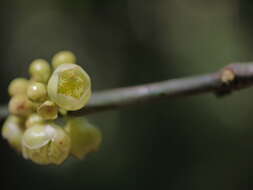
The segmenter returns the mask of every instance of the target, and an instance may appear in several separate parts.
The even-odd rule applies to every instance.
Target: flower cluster
[[[10,83],[8,91],[11,98],[9,104],[9,110],[10,114],[3,125],[2,131],[2,135],[14,149],[21,153],[25,159],[29,159],[36,163],[45,165],[48,164],[61,164],[67,158],[72,155],[80,159],[84,158],[89,152],[96,151],[99,147],[102,139],[102,135],[99,129],[90,124],[85,118],[75,118],[67,116],[67,112],[81,109],[86,105],[91,95],[91,81],[89,76],[81,67],[76,64],[76,57],[71,51],[61,51],[52,57],[52,67],[45,59],[37,59],[32,62],[29,67],[30,79],[20,78],[15,79]],[[66,120],[65,124],[58,124],[58,114],[65,115]]]

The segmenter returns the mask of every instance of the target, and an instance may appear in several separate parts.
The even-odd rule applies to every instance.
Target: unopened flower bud
[[[29,83],[27,79],[23,78],[17,78],[12,81],[11,82],[8,88],[9,95],[11,96],[23,94],[25,95],[27,90],[28,84]]]
[[[48,120],[53,120],[57,118],[58,116],[58,109],[57,105],[53,102],[48,100],[49,101],[46,101],[38,107],[37,112],[43,119]]]
[[[72,146],[71,147],[71,154],[80,159],[84,158],[88,153],[93,152],[98,150],[102,140],[102,134],[100,130],[89,123],[86,119],[82,118],[69,118],[66,126],[65,129],[69,135],[71,139]]]
[[[23,120],[22,118],[12,115],[8,117],[4,123],[2,129],[2,134],[3,138],[5,138],[12,147],[16,149],[16,150],[20,152],[22,148],[22,139],[24,131]]]
[[[27,96],[23,95],[17,95],[12,97],[9,103],[9,112],[12,114],[25,117],[32,113],[34,108],[32,104],[28,99]]]
[[[52,64],[55,70],[58,66],[59,66],[63,64],[75,64],[76,62],[76,56],[70,51],[61,51],[57,53],[57,55],[56,53],[52,59]]]
[[[47,83],[49,78],[51,74],[51,69],[49,64],[46,60],[42,59],[35,59],[31,64],[29,68],[29,72],[32,78],[32,80],[37,81],[35,82]]]
[[[42,102],[46,100],[47,98],[47,92],[45,84],[37,82],[31,82],[28,87],[27,90],[27,95],[29,99],[30,100],[34,102]]]
[[[43,124],[45,121],[39,114],[33,113],[35,114],[31,114],[27,119],[25,123],[26,128],[29,128],[39,124]]]

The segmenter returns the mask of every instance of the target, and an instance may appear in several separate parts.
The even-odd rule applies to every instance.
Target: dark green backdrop
[[[249,0],[95,0],[22,0],[1,0],[0,5],[0,54],[1,58],[0,81],[1,86],[0,97],[1,104],[8,102],[7,87],[10,80],[18,76],[26,76],[29,63],[36,58],[50,59],[55,52],[65,49],[75,51],[79,62],[92,76],[94,90],[99,90],[151,82],[214,71],[231,62],[238,61],[253,61],[253,3]],[[246,190],[253,187],[253,89],[248,89],[217,99],[213,94],[174,99],[116,111],[112,111],[89,116],[90,120],[101,128],[105,137],[100,152],[92,154],[84,162],[70,159],[61,166],[39,166],[23,159],[10,148],[4,140],[0,140],[0,190],[25,189],[47,190],[64,189],[132,189],[209,190]]]

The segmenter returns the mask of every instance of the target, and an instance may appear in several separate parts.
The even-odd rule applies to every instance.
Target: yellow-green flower
[[[81,118],[69,118],[66,126],[65,129],[69,135],[71,139],[72,144],[71,149],[71,154],[80,159],[84,158],[88,153],[96,151],[99,149],[102,139],[102,134],[100,130],[92,125],[84,118],[79,117]]]
[[[58,165],[62,163],[69,155],[70,148],[71,146],[71,142],[69,137],[62,128],[55,124],[51,123],[45,124],[39,124],[32,127],[26,130],[23,137],[22,142],[22,149],[24,158],[30,159],[36,163],[44,165],[50,164],[54,164]]]
[[[73,64],[64,64],[57,67],[57,68],[52,75],[48,83],[48,94],[50,99],[57,104],[60,108],[71,111],[78,110],[84,107],[87,103],[90,98],[91,94],[91,81],[89,76],[80,66]]]
[[[24,131],[24,127],[23,123],[24,123],[23,119],[17,116],[11,115],[6,119],[6,120],[3,125],[2,130],[2,134],[3,138],[4,138],[8,141],[10,145],[16,149],[16,150],[20,152],[22,148],[22,139]]]

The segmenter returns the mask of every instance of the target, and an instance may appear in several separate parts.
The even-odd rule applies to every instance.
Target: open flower
[[[61,108],[67,110],[78,110],[84,107],[87,103],[91,95],[91,83],[89,75],[79,66],[75,64],[64,64],[57,67],[57,68],[52,75],[48,83],[48,94],[50,99],[54,102]]]
[[[23,137],[22,142],[22,148],[24,158],[30,159],[36,163],[44,165],[50,164],[54,164],[59,165],[68,157],[71,145],[71,142],[69,137],[62,128],[55,124],[51,123],[45,124],[39,124],[32,127],[26,130]]]

